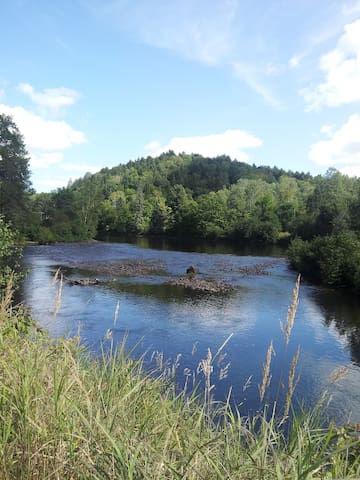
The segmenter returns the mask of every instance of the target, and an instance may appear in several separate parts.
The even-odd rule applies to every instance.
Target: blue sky
[[[238,160],[319,174],[332,167],[350,175],[360,175],[360,0],[60,0],[0,0],[2,42],[0,46],[0,113],[11,114],[24,136],[29,153],[33,184],[37,191],[48,191],[66,185],[70,179],[143,156],[158,154],[169,149],[213,156],[225,153]]]

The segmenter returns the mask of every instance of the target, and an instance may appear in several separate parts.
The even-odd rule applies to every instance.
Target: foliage
[[[170,152],[157,158],[148,157],[109,169],[104,169],[94,175],[87,174],[84,178],[76,181],[67,187],[48,194],[40,194],[32,198],[32,229],[28,231],[30,237],[41,242],[82,240],[106,233],[123,234],[133,234],[172,235],[180,237],[217,238],[235,238],[246,241],[251,240],[266,243],[276,242],[283,228],[279,213],[284,212],[291,202],[298,203],[300,183],[311,177],[272,168],[251,166],[241,162],[233,161],[228,157],[205,158],[199,155],[177,155]],[[282,206],[278,205],[276,183],[282,182]],[[243,193],[246,189],[244,201],[237,200],[235,195]],[[288,196],[286,178],[293,181],[288,190],[292,190]],[[287,228],[289,222],[286,217],[284,224]],[[299,210],[298,204],[292,211]]]
[[[288,252],[288,256],[292,267],[299,271],[309,278],[327,285],[337,287],[348,287],[356,289],[360,289],[360,242],[354,231],[344,231],[321,237],[319,236],[310,241],[304,241],[298,238],[293,241],[290,246]]]
[[[29,159],[25,146],[23,138],[10,116],[0,114],[0,214],[4,217],[6,221],[11,221],[14,226],[20,229],[22,228],[26,219],[27,207],[30,188],[30,182]]]

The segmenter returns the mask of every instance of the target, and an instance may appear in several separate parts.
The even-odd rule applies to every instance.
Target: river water
[[[126,340],[126,345],[135,357],[146,353],[145,360],[150,363],[154,357],[178,364],[176,378],[179,385],[200,381],[202,374],[198,367],[201,360],[207,357],[209,348],[213,357],[225,340],[231,337],[221,353],[213,360],[212,379],[214,400],[224,401],[230,389],[232,402],[245,413],[259,409],[259,387],[263,365],[271,340],[276,353],[271,362],[272,379],[265,397],[266,402],[283,402],[289,366],[299,345],[301,350],[297,368],[299,379],[295,392],[295,404],[310,405],[317,401],[325,391],[332,398],[325,412],[339,421],[360,421],[360,301],[354,295],[301,283],[298,309],[289,343],[286,348],[279,321],[285,323],[297,275],[289,270],[279,251],[234,250],[230,247],[200,246],[196,247],[164,244],[149,245],[147,240],[140,240],[135,243],[94,243],[26,247],[24,260],[29,269],[22,291],[23,300],[32,309],[34,317],[54,337],[80,335],[84,344],[97,353],[101,345]],[[168,281],[183,275],[189,265],[195,265],[199,272],[196,278],[224,282],[233,286],[232,290],[223,294],[198,293],[178,286],[169,285]],[[155,265],[155,270],[131,276],[115,272],[111,267],[122,262]],[[64,277],[61,299],[58,312],[54,314],[59,282],[51,282],[59,266]],[[347,377],[334,384],[328,379],[333,371],[345,365],[348,369]],[[99,285],[83,286],[70,286],[69,279],[96,278],[100,280]],[[90,272],[88,264],[101,266]]]

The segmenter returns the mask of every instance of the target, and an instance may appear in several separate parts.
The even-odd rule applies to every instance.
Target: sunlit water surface
[[[302,283],[300,291],[300,300],[288,348],[284,348],[284,338],[280,328],[280,321],[285,322],[297,275],[288,269],[286,262],[280,256],[265,256],[253,251],[235,251],[230,248],[200,247],[194,252],[177,245],[177,250],[171,250],[168,244],[151,248],[144,242],[139,244],[121,243],[98,243],[45,246],[30,246],[25,249],[25,263],[31,268],[23,286],[23,298],[40,324],[54,337],[76,335],[80,332],[82,341],[95,352],[99,351],[105,336],[111,334],[114,342],[121,342],[125,336],[128,350],[135,347],[132,355],[139,356],[147,351],[146,359],[150,362],[152,352],[162,352],[164,358],[174,362],[178,354],[177,383],[182,386],[186,379],[192,383],[191,372],[196,372],[200,361],[207,356],[209,347],[213,355],[226,339],[232,335],[224,350],[226,358],[217,357],[212,375],[214,399],[224,401],[231,387],[233,401],[244,413],[259,409],[259,385],[261,381],[261,371],[269,344],[272,339],[276,355],[271,362],[272,380],[265,400],[283,402],[284,392],[281,383],[286,383],[289,365],[299,345],[301,349],[297,370],[300,377],[296,390],[296,402],[306,405],[313,404],[325,390],[331,392],[331,401],[326,413],[339,421],[360,421],[360,303],[355,296]],[[114,263],[122,260],[133,260],[161,264],[164,273],[133,277],[110,277],[78,270],[78,265],[89,262]],[[196,265],[199,271],[198,277],[228,283],[234,286],[233,291],[222,295],[199,294],[166,284],[169,279],[183,275],[189,265]],[[64,276],[64,282],[60,308],[55,318],[54,313],[57,285],[52,285],[52,277],[60,265]],[[240,268],[271,261],[267,275],[244,275]],[[329,376],[338,366],[349,365],[349,372],[346,378],[334,385],[329,383]],[[100,284],[92,286],[69,286],[68,279],[84,278],[100,278]],[[221,370],[230,362],[226,378],[219,380]],[[118,304],[117,322],[113,323]],[[105,339],[105,347],[111,341]]]

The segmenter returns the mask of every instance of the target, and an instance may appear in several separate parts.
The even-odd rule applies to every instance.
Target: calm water
[[[299,344],[301,349],[298,371],[300,378],[296,391],[297,401],[306,404],[314,403],[325,389],[331,391],[332,399],[327,411],[339,421],[360,421],[360,301],[353,296],[305,284],[301,284],[300,301],[290,342],[286,351],[279,324],[285,321],[296,278],[295,273],[289,270],[279,251],[266,252],[264,256],[253,250],[235,252],[229,247],[200,247],[194,252],[190,248],[175,250],[164,244],[150,245],[144,240],[139,244],[121,243],[100,243],[26,247],[25,261],[31,269],[23,287],[24,301],[32,308],[35,317],[54,337],[76,335],[79,331],[84,342],[96,352],[109,329],[115,341],[120,342],[126,335],[128,348],[136,347],[133,354],[139,356],[146,351],[149,361],[152,351],[162,352],[164,358],[173,361],[179,353],[178,381],[181,385],[189,373],[195,371],[201,359],[206,357],[208,347],[214,354],[229,335],[233,334],[225,348],[226,356],[220,365],[214,364],[213,378],[215,399],[224,400],[231,386],[234,401],[245,412],[259,409],[258,386],[260,382],[262,365],[271,339],[277,352],[272,364],[273,379],[266,399],[270,402],[277,398],[282,402],[283,392],[279,388],[280,378],[287,379],[287,369]],[[60,265],[66,280],[91,277],[91,273],[79,270],[79,264],[94,262],[109,265],[122,260],[140,260],[162,266],[163,273],[135,277],[106,276],[93,272],[92,276],[101,279],[100,285],[83,287],[70,285],[64,282],[60,309],[55,319],[53,313],[57,287],[50,283],[56,270]],[[199,268],[198,278],[224,281],[233,285],[234,290],[224,295],[199,294],[166,284],[166,280],[183,274],[191,263]],[[349,365],[349,375],[335,386],[329,385],[329,374],[340,365]],[[267,275],[244,275],[240,268],[271,261]],[[219,380],[220,369],[231,363],[226,379]],[[114,326],[114,316],[119,303],[119,315]]]

